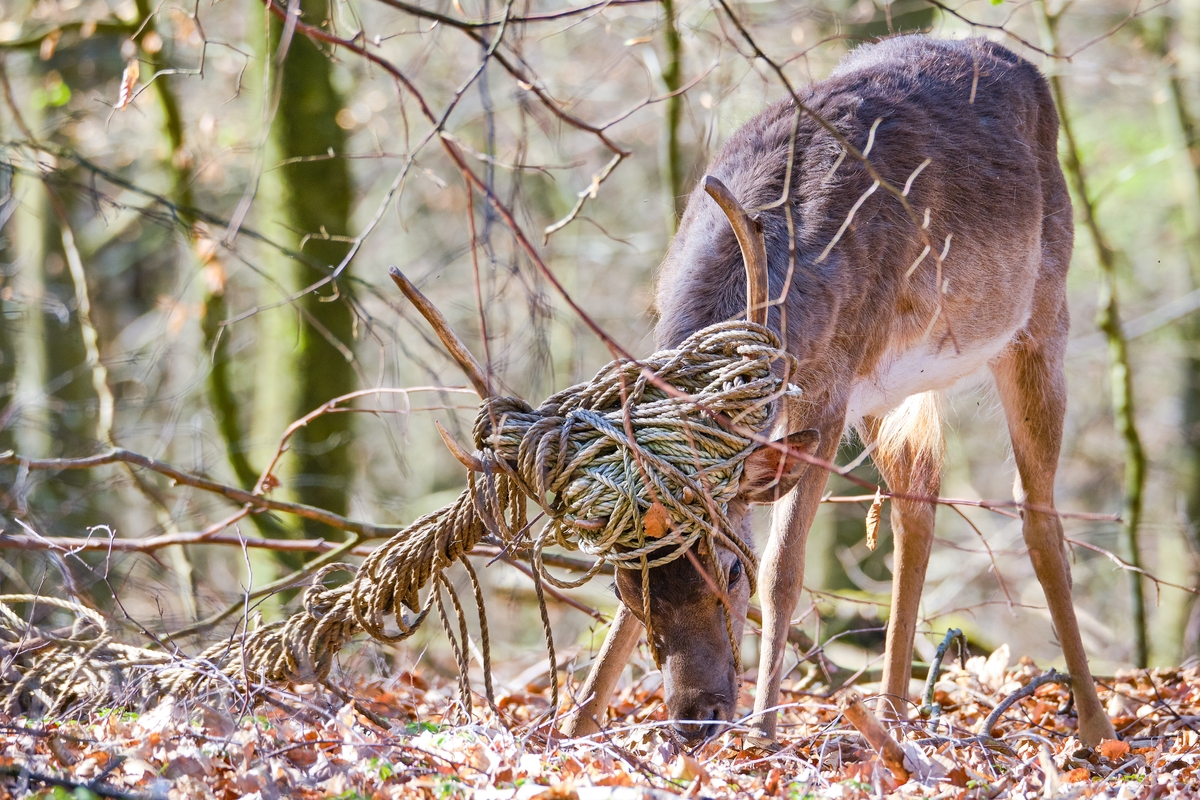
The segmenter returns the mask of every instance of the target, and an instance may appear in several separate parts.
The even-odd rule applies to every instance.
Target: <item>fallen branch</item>
[[[1021,699],[1031,696],[1040,686],[1050,683],[1070,684],[1071,679],[1069,674],[1056,672],[1052,667],[1048,672],[1033,679],[1025,686],[1005,698],[998,704],[984,721],[979,732],[980,736],[991,737],[991,732],[1005,711]]]
[[[934,688],[940,674],[942,663],[945,655],[951,644],[957,640],[960,660],[965,668],[966,638],[961,629],[951,628],[947,632],[943,641],[938,647],[930,667],[923,696],[923,702],[919,709],[919,714],[923,717],[940,717],[941,705],[934,703]]]
[[[908,782],[910,774],[905,762],[905,757],[902,747],[891,736],[874,713],[867,708],[856,691],[851,690],[844,693],[839,702],[839,709],[845,717],[864,737],[870,745],[880,756],[883,762],[901,784]]]
[[[31,771],[25,765],[15,764],[0,765],[0,774],[18,778],[26,778],[30,781],[77,791],[84,790],[75,796],[96,795],[102,797],[115,798],[119,800],[141,800],[145,795],[124,792],[95,782],[79,782]]]

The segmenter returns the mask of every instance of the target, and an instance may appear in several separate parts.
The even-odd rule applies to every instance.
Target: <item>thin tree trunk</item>
[[[666,101],[666,148],[665,169],[667,187],[670,192],[673,210],[673,225],[677,226],[684,209],[687,197],[686,176],[679,136],[679,131],[682,120],[683,98],[679,91],[683,85],[682,70],[682,44],[677,25],[675,0],[662,0],[664,15],[664,43],[666,51],[666,64],[661,74],[666,88],[671,95]]]
[[[1059,113],[1064,140],[1063,161],[1084,225],[1092,241],[1100,271],[1097,325],[1105,335],[1108,343],[1113,413],[1117,429],[1125,448],[1125,489],[1124,506],[1126,559],[1137,569],[1141,568],[1139,534],[1146,477],[1146,458],[1137,427],[1128,346],[1120,321],[1116,284],[1118,255],[1105,236],[1097,218],[1095,206],[1088,192],[1087,180],[1068,110],[1062,78],[1056,71],[1050,77],[1050,83]],[[1139,572],[1129,571],[1135,639],[1135,665],[1143,668],[1148,665],[1149,649],[1143,582]],[[1053,52],[1058,53],[1057,25],[1060,16],[1047,13],[1043,2],[1045,30]]]
[[[249,461],[241,420],[246,407],[253,404],[253,384],[235,390],[229,353],[229,337],[223,334],[220,323],[228,317],[224,269],[219,260],[214,258],[203,265],[204,315],[202,321],[206,354],[212,359],[207,381],[209,400],[229,463],[241,488],[252,490],[260,473]],[[167,163],[172,179],[171,197],[178,207],[180,220],[190,228],[195,222],[188,210],[194,207],[192,160],[186,149],[184,120],[169,77],[164,76],[153,82],[163,115],[163,125],[170,147]],[[249,518],[266,538],[279,538],[288,534],[286,528],[277,518],[257,513]],[[156,28],[149,0],[136,0],[142,39]],[[195,231],[188,231],[189,243],[194,247],[196,243]],[[152,66],[156,71],[164,66],[156,61]]]
[[[1173,49],[1171,43],[1175,19],[1170,15],[1160,17],[1161,29],[1150,41],[1156,45],[1166,68],[1172,110],[1191,170],[1180,199],[1185,229],[1184,248],[1189,267],[1192,289],[1200,288],[1200,124],[1189,102],[1185,75],[1195,78],[1194,71],[1200,63],[1200,0],[1184,0],[1178,31],[1181,37]],[[1183,432],[1186,465],[1184,483],[1186,522],[1190,534],[1193,554],[1200,554],[1200,315],[1192,314],[1180,322],[1180,333],[1183,344],[1182,375]],[[1188,652],[1200,652],[1200,637],[1189,630],[1194,627],[1185,615],[1183,643]],[[1192,618],[1197,616],[1197,606],[1193,597],[1190,602]],[[1200,573],[1192,577],[1193,585],[1200,589]]]
[[[19,410],[17,402],[18,376],[17,362],[22,311],[17,301],[17,285],[15,267],[17,249],[15,243],[17,198],[14,188],[14,170],[5,153],[0,150],[0,452],[17,449],[16,426]],[[15,525],[9,520],[16,499],[12,490],[16,481],[17,467],[0,467],[0,509],[8,513],[0,514],[0,532],[14,533]],[[0,136],[10,133],[0,127]]]
[[[11,164],[0,154],[0,451],[15,449],[15,410],[17,367],[17,323],[20,313],[15,301],[15,284],[13,268],[16,258],[16,249],[13,245],[15,228],[14,216],[17,204],[13,183],[14,171]],[[11,478],[6,472],[0,472],[0,483],[11,486]],[[0,129],[0,136],[6,132]]]
[[[342,157],[326,158],[327,154],[343,155],[346,136],[335,120],[344,103],[333,85],[331,59],[306,37],[294,35],[282,65],[281,94],[274,130],[279,156],[287,164],[280,169],[287,225],[299,233],[303,252],[322,267],[296,263],[294,284],[299,288],[313,284],[339,266],[349,250],[348,243],[334,239],[349,235],[352,191],[348,162]],[[302,315],[295,366],[299,385],[290,411],[293,418],[302,416],[330,399],[353,390],[356,383],[353,364],[347,356],[353,340],[353,311],[346,295],[349,282],[341,280],[304,295],[298,303]],[[297,433],[292,450],[297,462],[293,493],[306,502],[338,513],[346,512],[355,469],[351,459],[351,414],[324,415]],[[321,24],[333,12],[326,0],[300,0],[302,18],[310,24]],[[317,523],[305,522],[304,533],[311,537],[328,536],[331,531]],[[273,18],[270,37],[274,49],[278,50],[282,26]]]

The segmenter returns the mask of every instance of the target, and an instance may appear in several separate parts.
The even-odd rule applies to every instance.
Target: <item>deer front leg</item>
[[[803,585],[806,540],[828,479],[828,471],[811,465],[790,493],[774,505],[771,534],[760,568],[759,589],[763,619],[762,643],[752,724],[760,736],[775,739],[777,715],[773,709],[778,705],[790,621],[799,599]],[[843,415],[837,422],[820,427],[821,440],[815,456],[830,462],[836,454],[844,424]]]
[[[1055,339],[1043,344],[1027,339],[1013,346],[992,368],[1005,410],[1021,487],[1027,504],[1052,511],[1054,506],[1054,482],[1061,444],[1066,397],[1066,385],[1062,362],[1066,333],[1065,305]],[[1023,535],[1037,576],[1044,590],[1053,624],[1062,648],[1071,681],[1079,717],[1079,738],[1093,746],[1103,739],[1115,738],[1115,732],[1098,698],[1085,653],[1072,601],[1072,583],[1061,522],[1056,514],[1023,509]]]
[[[570,737],[589,736],[599,731],[614,688],[625,666],[629,661],[643,628],[641,624],[625,605],[621,603],[601,649],[582,688],[583,703],[567,721],[564,731]]]

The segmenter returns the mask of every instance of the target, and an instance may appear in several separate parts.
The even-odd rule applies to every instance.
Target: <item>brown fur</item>
[[[807,114],[793,139],[794,105],[788,100],[773,105],[736,132],[709,167],[747,208],[759,207],[766,242],[771,298],[770,326],[782,332],[801,366],[789,379],[804,392],[781,411],[781,432],[815,430],[815,455],[831,461],[847,424],[858,426],[891,490],[924,497],[939,493],[942,446],[938,391],[985,364],[993,371],[1005,409],[1021,481],[1031,504],[1050,508],[1066,399],[1062,364],[1067,328],[1065,280],[1073,239],[1070,201],[1057,159],[1058,118],[1045,82],[1034,67],[993,42],[900,37],[858,49],[848,56],[828,80],[812,86],[803,100],[862,151],[878,119],[869,161],[888,182],[901,187],[927,158],[931,162],[913,182],[909,200],[918,213],[928,208],[933,251],[913,270],[928,240],[895,198],[881,188],[864,201],[828,258],[820,257],[874,180],[852,157],[837,163],[842,147]],[[651,575],[651,625],[661,638],[668,706],[675,719],[728,720],[736,715],[736,685],[718,597],[689,560]],[[699,188],[693,193],[659,275],[657,343],[670,347],[701,327],[744,313],[745,278],[738,246],[723,213]],[[823,469],[795,469],[779,486],[796,485],[777,505],[760,576],[764,631],[755,710],[762,733],[773,737],[787,626],[802,588],[805,540],[828,477]],[[934,504],[898,500],[891,505],[896,554],[884,678],[885,699],[892,712],[904,716],[917,612],[933,537]],[[1060,521],[1055,515],[1025,512],[1025,537],[1073,677],[1082,738],[1089,743],[1114,735],[1092,685],[1074,614]],[[576,734],[593,730],[608,700],[598,693],[587,701],[570,726]],[[749,538],[749,492],[729,509],[739,535]],[[640,614],[640,582],[624,574],[617,581],[622,598]],[[796,157],[787,204],[768,207],[785,193],[788,157]],[[712,733],[714,723],[680,727],[687,736]],[[724,552],[704,570],[729,569],[732,555]],[[741,615],[748,600],[731,591],[730,600]],[[608,661],[624,664],[630,650],[610,653]],[[633,647],[626,630],[609,634]],[[948,237],[952,237],[944,263],[936,263]]]

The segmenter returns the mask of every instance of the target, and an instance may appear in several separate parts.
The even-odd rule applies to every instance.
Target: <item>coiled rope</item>
[[[142,667],[151,686],[139,690],[142,696],[183,693],[205,682],[312,682],[326,679],[338,651],[360,631],[383,643],[410,638],[436,606],[458,659],[464,708],[470,708],[467,629],[461,603],[443,572],[458,561],[467,569],[479,609],[487,698],[492,702],[486,619],[479,583],[465,556],[487,534],[498,537],[508,548],[529,547],[550,655],[554,708],[558,703],[556,665],[540,581],[567,588],[582,585],[608,563],[642,572],[644,602],[649,603],[649,570],[680,557],[701,542],[715,555],[719,546],[736,553],[752,582],[757,572],[754,551],[733,532],[726,514],[729,503],[737,494],[745,460],[773,423],[788,355],[773,332],[759,324],[742,321],[716,324],[697,332],[677,348],[658,352],[641,362],[624,359],[611,362],[590,381],[559,392],[536,408],[509,396],[484,400],[472,430],[479,470],[470,474],[467,488],[451,505],[419,519],[375,550],[358,569],[346,564],[329,564],[315,575],[297,614],[207,649],[196,661],[168,667],[170,657],[158,651],[116,648],[101,621],[91,621],[103,633],[89,637],[53,636],[39,629],[39,648],[12,661],[19,678],[0,673],[0,692],[10,687],[9,704],[33,698],[52,709],[123,685],[126,668]],[[542,549],[554,544],[596,557],[593,568],[577,581],[553,576],[541,561]],[[0,600],[0,637],[17,643],[34,629]],[[529,502],[541,507],[549,522],[530,540]],[[333,571],[353,571],[354,581],[331,589],[323,583]],[[457,639],[441,595],[447,590],[458,617]],[[726,608],[726,624],[735,657],[740,649]],[[723,570],[715,570],[720,590],[727,589]],[[102,655],[110,666],[98,668],[91,662]],[[647,526],[651,513],[661,519]]]

